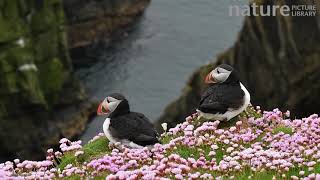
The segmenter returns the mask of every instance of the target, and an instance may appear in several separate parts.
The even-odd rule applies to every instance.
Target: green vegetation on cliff
[[[83,98],[82,91],[78,83],[72,76],[72,69],[68,51],[65,27],[65,19],[62,4],[62,0],[2,0],[0,4],[0,107],[0,156],[11,157],[15,156],[26,157],[30,157],[30,153],[39,152],[41,146],[50,146],[49,139],[59,139],[61,132],[57,131],[58,127],[58,123],[49,122],[49,120],[54,121],[54,112],[57,106],[69,104],[73,101],[78,101]],[[24,147],[28,143],[28,148]]]
[[[62,89],[62,85],[66,82],[69,77],[67,76],[71,70],[65,39],[64,22],[62,3],[60,0],[32,1],[10,0],[6,0],[0,2],[0,40],[1,44],[0,49],[0,77],[1,91],[0,102],[6,106],[12,102],[12,98],[19,98],[27,106],[28,104],[45,105],[58,104],[58,98],[53,99]],[[8,114],[3,114],[0,116],[8,116],[16,112],[10,108],[5,109]]]

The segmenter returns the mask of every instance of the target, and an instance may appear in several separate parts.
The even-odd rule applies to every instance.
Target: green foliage
[[[272,180],[273,177],[276,177],[276,179],[290,179],[291,176],[295,176],[299,177],[299,173],[300,171],[304,171],[306,176],[312,173],[320,173],[320,165],[319,163],[314,166],[314,170],[309,172],[308,167],[298,167],[298,165],[296,165],[292,168],[290,168],[288,172],[284,173],[284,174],[286,178],[282,177],[282,174],[280,174],[275,171],[270,170],[266,171],[255,172],[250,169],[249,167],[245,169],[245,170],[238,174],[237,174],[235,179],[240,180],[247,180],[250,175],[252,180]]]
[[[273,134],[277,134],[281,132],[285,133],[286,134],[292,135],[293,133],[293,129],[290,127],[281,126],[274,128],[272,132]]]
[[[18,4],[18,0],[6,0],[8,1],[3,1],[0,5],[0,43],[8,42],[13,40],[16,39],[24,34],[28,31],[27,26],[23,23],[23,19],[19,16],[21,15],[19,11],[19,9],[17,5]]]
[[[177,154],[186,159],[190,157],[191,157],[195,159],[199,159],[200,155],[200,154],[204,154],[204,155],[207,160],[211,160],[213,158],[208,155],[210,151],[210,146],[204,145],[197,147],[192,147],[192,148],[182,145],[178,145],[177,148],[172,151],[168,152],[168,157],[171,154]]]
[[[221,121],[218,126],[218,128],[222,129],[232,127],[230,126],[235,126],[237,121],[240,121],[239,117],[237,116],[233,118],[228,121]]]
[[[65,180],[82,180],[83,178],[81,176],[77,175],[72,175],[74,176],[70,176],[68,177],[69,176],[62,178]]]
[[[222,148],[220,144],[219,147],[216,151],[216,154],[215,157],[218,164],[223,158],[224,152],[222,149]]]
[[[18,94],[24,98],[29,100],[32,104],[45,104],[43,93],[42,93],[38,77],[38,73],[37,69],[22,70],[18,69],[25,65],[34,65],[34,56],[32,50],[32,46],[29,38],[21,38],[19,41],[23,42],[23,45],[20,45],[16,42],[9,43],[0,50],[0,80],[1,88],[0,92],[3,94]]]
[[[174,138],[171,136],[166,135],[160,138],[162,139],[160,140],[162,144],[167,144]]]
[[[250,168],[246,168],[245,170],[237,174],[235,179],[240,180],[247,180],[250,175],[251,177],[251,179],[254,180],[272,180],[273,177],[275,173],[270,171],[257,172],[253,172]]]
[[[255,110],[253,106],[249,105],[247,109],[242,113],[241,114],[240,116],[243,116],[245,113],[246,117],[254,117],[255,119],[263,117],[262,116],[262,114]]]
[[[74,155],[74,153],[64,153],[63,157],[62,157],[59,166],[58,164],[58,168],[62,169],[69,164],[70,164],[76,165],[76,159],[77,159]]]
[[[0,84],[1,88],[0,93],[9,96],[14,96],[15,99],[22,97],[25,104],[34,104],[41,105],[45,108],[49,105],[54,104],[62,90],[64,83],[68,80],[70,71],[70,61],[66,42],[64,24],[65,26],[65,19],[61,0],[47,0],[39,2],[34,0],[27,1],[21,0],[6,0],[0,2],[0,41],[1,45],[0,50]],[[33,65],[37,68],[22,71],[18,69],[24,65]],[[8,104],[9,99],[3,99],[5,105]]]
[[[195,157],[195,155],[197,152],[194,148],[190,148],[186,146],[177,146],[177,148],[175,150],[171,151],[167,154],[169,156],[171,154],[177,154],[184,158]]]
[[[57,99],[59,99],[59,93],[61,90],[63,86],[69,75],[64,66],[58,58],[53,58],[53,59],[45,63],[40,69],[40,75],[41,73],[40,79],[42,88],[47,98],[48,98],[47,101],[52,104],[53,102],[54,104]]]
[[[74,154],[74,152],[69,152],[65,153],[61,159],[60,164],[57,166],[61,169],[62,169],[69,164],[76,165],[76,166],[81,164],[85,162],[89,162],[91,160],[102,156],[112,151],[108,148],[108,142],[107,138],[103,137],[100,138],[83,146],[83,147],[81,150],[85,153],[77,157]]]
[[[50,31],[45,32],[38,35],[33,38],[33,43],[35,58],[35,62],[40,62],[48,61],[54,57],[60,57],[60,53],[65,53],[63,52],[59,52],[59,37],[58,39],[59,34],[60,33],[54,30],[50,30]]]
[[[55,29],[59,28],[59,23],[63,23],[57,19],[62,17],[55,15],[60,13],[56,11],[62,11],[62,8],[55,8],[55,4],[59,4],[60,2],[60,0],[47,0],[40,3],[36,4],[37,8],[37,10],[32,16],[31,20],[31,24],[32,32],[34,33],[38,33],[47,31],[49,29]]]
[[[315,173],[320,173],[320,163],[317,163],[314,168]]]
[[[101,155],[112,151],[108,148],[109,141],[104,137],[102,137],[90,143],[87,144],[83,147],[84,153],[85,151],[86,159],[84,160],[91,159],[95,158]]]

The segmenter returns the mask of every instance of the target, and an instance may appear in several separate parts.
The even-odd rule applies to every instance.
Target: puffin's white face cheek
[[[108,105],[108,109],[111,111],[109,112],[113,112],[121,102],[121,100],[118,100],[114,98],[110,97],[108,97],[108,102],[109,100],[107,107]]]
[[[213,78],[218,82],[222,83],[223,82],[227,80],[231,73],[231,71],[226,70],[222,68],[217,67],[219,68],[214,69],[212,73]]]

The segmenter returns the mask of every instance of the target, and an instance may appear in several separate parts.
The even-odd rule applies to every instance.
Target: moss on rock
[[[25,158],[38,158],[34,155],[38,154],[38,157],[42,155],[40,147],[45,148],[52,145],[51,143],[60,137],[62,128],[61,123],[58,123],[58,119],[64,119],[70,123],[74,123],[78,120],[81,128],[85,122],[83,116],[88,112],[72,117],[80,119],[70,120],[65,116],[57,118],[62,113],[57,113],[57,107],[66,105],[66,101],[68,105],[77,104],[84,100],[83,91],[77,80],[71,75],[72,71],[71,62],[69,56],[65,28],[65,19],[62,4],[62,0],[3,0],[0,4],[0,83],[1,87],[0,92],[0,118],[0,132],[0,156]],[[76,130],[68,130],[74,134],[69,134],[69,138],[77,133]],[[88,108],[88,105],[79,107],[78,111]],[[19,143],[12,145],[12,141],[19,141]],[[73,128],[70,124],[67,128]],[[79,113],[73,110],[73,113]],[[28,147],[24,146],[28,143]]]
[[[48,102],[54,103],[58,101],[59,97],[58,94],[62,89],[63,85],[67,78],[69,78],[69,74],[65,69],[63,65],[60,60],[61,59],[56,58],[52,58],[54,59],[48,61],[41,65],[40,70],[40,77],[41,85],[44,91],[47,98]]]
[[[16,39],[21,36],[25,34],[28,30],[28,26],[24,23],[24,18],[21,18],[21,14],[19,10],[19,6],[16,5],[22,2],[15,0],[5,0],[0,3],[0,43],[9,42]]]
[[[40,5],[36,3],[35,6],[35,11],[32,15],[30,19],[31,19],[30,26],[33,33],[39,33],[48,31],[48,30],[53,28],[53,29],[57,28],[61,25],[59,19],[56,15],[54,4],[59,2],[55,0],[54,1],[50,0],[52,1],[41,1]]]

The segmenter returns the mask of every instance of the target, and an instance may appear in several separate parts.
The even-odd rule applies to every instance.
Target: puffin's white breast
[[[245,93],[244,100],[244,105],[242,106],[244,106],[243,110],[247,108],[247,107],[250,103],[250,98],[251,100],[250,94],[246,88],[244,87],[242,83],[240,83],[241,88],[244,92]]]
[[[111,143],[116,143],[117,141],[111,134],[109,129],[110,123],[110,118],[106,118],[103,124],[103,129],[104,133],[108,139]]]

